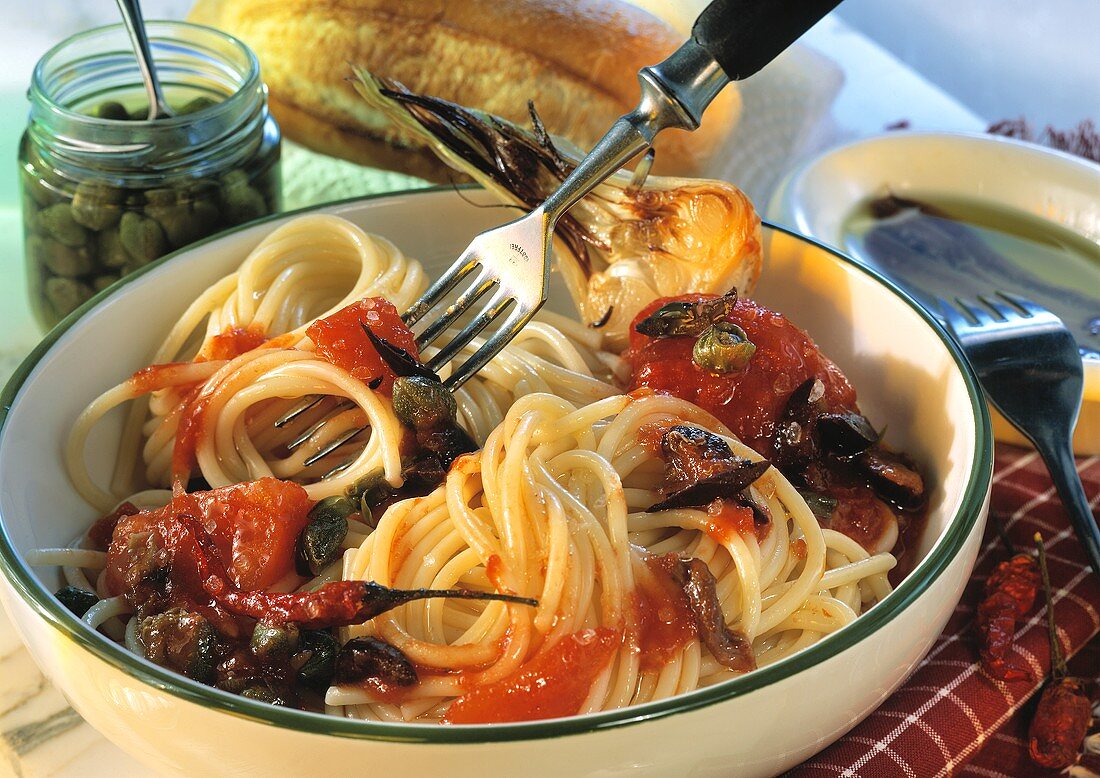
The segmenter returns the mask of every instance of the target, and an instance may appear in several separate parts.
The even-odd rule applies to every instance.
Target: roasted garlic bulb
[[[744,295],[754,288],[763,264],[760,220],[747,196],[731,184],[712,180],[635,176],[623,172],[598,187],[560,220],[556,232],[555,257],[583,321],[599,325],[608,349],[625,349],[630,322],[644,305],[659,297],[695,292],[722,294],[734,288]],[[583,154],[563,141],[549,138],[531,105],[532,131],[498,118],[432,97],[413,94],[399,84],[357,69],[357,88],[363,98],[400,126],[420,136],[441,159],[508,203],[530,209],[542,202],[575,166]]]

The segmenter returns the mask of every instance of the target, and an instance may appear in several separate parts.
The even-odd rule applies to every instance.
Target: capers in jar
[[[117,270],[127,264],[130,260],[130,256],[122,244],[118,229],[112,228],[98,232],[96,242],[96,256],[99,262],[103,267]]]
[[[121,217],[119,231],[121,243],[135,263],[144,264],[162,255],[167,249],[167,237],[163,229],[157,221],[130,210]]]
[[[719,321],[705,329],[700,335],[693,348],[692,359],[698,366],[713,373],[728,373],[743,369],[748,365],[756,349],[743,329],[737,325],[727,321]]]
[[[91,114],[96,118],[112,120],[125,120],[129,119],[129,115],[126,109],[121,103],[111,100],[107,100],[97,105]]]
[[[121,203],[124,195],[119,189],[105,184],[86,180],[76,187],[71,204],[72,217],[79,224],[89,229],[97,231],[112,227],[118,223],[121,215]]]
[[[57,203],[42,210],[39,214],[39,220],[45,232],[50,236],[67,246],[74,247],[82,246],[87,240],[88,236],[87,230],[75,220],[70,205],[63,203]]]
[[[92,285],[95,292],[99,292],[105,289],[118,280],[118,276],[107,274],[105,275],[97,276],[93,281]]]
[[[193,98],[179,108],[176,115],[187,115],[195,113],[218,104],[219,102],[203,94]]]
[[[267,205],[262,194],[251,186],[248,174],[242,170],[235,170],[221,176],[221,201],[227,220],[230,224],[239,224],[258,218],[267,214]]]
[[[440,382],[421,376],[402,376],[395,379],[392,392],[392,403],[395,414],[402,423],[416,430],[427,430],[453,423],[457,413],[457,402],[451,394]]]
[[[54,310],[58,318],[62,318],[70,313],[92,297],[93,293],[92,289],[82,282],[60,276],[46,279],[44,286],[44,293],[46,300]]]
[[[36,263],[46,268],[54,275],[72,278],[89,273],[93,266],[91,259],[85,247],[73,248],[65,245],[51,237],[40,237],[36,235],[32,235],[27,238],[26,250]]]

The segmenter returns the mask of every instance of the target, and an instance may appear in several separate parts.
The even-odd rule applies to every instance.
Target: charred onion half
[[[555,253],[572,298],[585,322],[605,322],[598,330],[606,336],[606,346],[619,352],[627,345],[629,324],[640,310],[655,298],[688,292],[723,293],[732,288],[748,294],[754,288],[762,267],[761,221],[747,197],[738,188],[721,181],[650,176],[622,172],[604,182],[559,220]],[[538,206],[573,169],[583,154],[566,141],[550,138],[530,105],[533,129],[528,130],[494,116],[439,99],[410,92],[405,86],[356,68],[356,88],[365,101],[403,129],[420,138],[446,164],[467,175],[506,203],[528,210]]]

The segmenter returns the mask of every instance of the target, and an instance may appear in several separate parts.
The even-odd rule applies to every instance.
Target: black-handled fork
[[[1079,348],[1072,334],[1055,314],[1025,299],[1000,293],[971,302],[957,299],[954,305],[938,300],[943,318],[968,358],[988,399],[1010,423],[1032,442],[1045,463],[1094,572],[1100,576],[1100,533],[1076,469],[1071,440],[1082,402],[1083,369]]]
[[[558,219],[585,195],[651,144],[657,133],[669,127],[696,130],[707,106],[730,81],[743,79],[760,70],[837,5],[841,0],[713,0],[695,21],[691,38],[661,63],[640,70],[641,98],[636,109],[620,118],[542,205],[519,219],[478,235],[462,254],[402,316],[410,328],[423,321],[451,293],[461,289],[456,300],[430,320],[416,336],[419,349],[433,345],[484,297],[489,301],[427,361],[427,368],[437,372],[452,361],[479,335],[495,323],[499,325],[470,356],[452,371],[444,383],[449,390],[459,387],[499,353],[531,319],[547,299],[550,276],[550,257],[553,229]],[[353,427],[340,432],[304,461],[308,467],[361,435],[367,427]],[[328,415],[305,430],[287,448],[292,451],[324,435]],[[276,422],[276,426],[287,425],[324,400],[313,396],[304,399]],[[350,407],[350,403],[342,403],[329,412]]]
[[[484,297],[489,301],[426,364],[435,371],[452,361],[478,334],[499,320],[499,326],[472,355],[454,369],[445,382],[449,389],[461,385],[498,353],[526,325],[545,301],[549,287],[552,234],[557,220],[590,191],[650,145],[658,132],[669,127],[696,130],[707,106],[730,81],[742,79],[758,71],[831,10],[840,0],[713,0],[697,19],[690,39],[663,62],[640,70],[641,98],[637,108],[619,119],[545,202],[520,219],[478,235],[460,257],[403,316],[409,326],[416,325],[464,281],[468,281],[456,300],[417,334],[421,349],[435,342]]]

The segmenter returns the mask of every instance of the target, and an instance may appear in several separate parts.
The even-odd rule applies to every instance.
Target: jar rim
[[[184,30],[228,44],[242,55],[247,64],[247,69],[235,90],[224,99],[195,113],[155,119],[157,127],[174,128],[193,122],[200,115],[238,110],[238,105],[248,100],[260,83],[260,65],[255,53],[239,38],[210,26],[175,20],[149,20],[144,23],[154,46],[156,37],[172,39],[171,31]],[[118,32],[127,33],[122,22],[92,28],[67,37],[49,49],[37,62],[32,73],[31,92],[39,98],[46,109],[64,120],[90,123],[99,126],[110,127],[134,123],[129,120],[109,119],[97,117],[74,110],[54,99],[49,90],[46,73],[53,60],[75,46],[99,35],[108,35]]]

